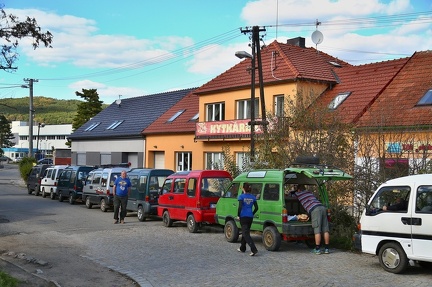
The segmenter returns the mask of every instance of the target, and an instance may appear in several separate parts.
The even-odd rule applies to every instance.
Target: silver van
[[[90,172],[87,177],[85,183],[83,187],[82,200],[89,209],[94,205],[99,205],[101,210],[101,211],[105,212],[109,209],[113,209],[113,186],[115,181],[121,174],[122,170],[128,171],[130,167],[109,167],[107,168],[98,168]]]
[[[46,169],[43,175],[41,182],[40,190],[43,198],[44,198],[49,194],[51,199],[54,200],[56,195],[57,189],[58,178],[62,170],[68,166],[66,165],[56,165]]]

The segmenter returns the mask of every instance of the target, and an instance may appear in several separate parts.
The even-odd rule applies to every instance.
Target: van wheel
[[[199,228],[199,223],[198,225],[193,215],[191,213],[187,218],[187,227],[190,233],[195,233],[197,232]]]
[[[27,187],[28,194],[32,194],[32,191],[29,185]]]
[[[108,210],[107,206],[106,201],[103,197],[100,202],[100,208],[102,212],[107,212],[107,208]]]
[[[166,209],[166,211],[164,211],[163,216],[163,223],[165,227],[171,227],[173,225],[173,221],[170,217],[169,213]]]
[[[56,195],[55,194],[53,191],[54,190],[51,190],[50,195],[51,200],[55,200]]]
[[[225,237],[228,242],[234,243],[238,241],[239,234],[239,230],[234,221],[233,220],[229,220],[229,221],[225,223],[224,230]]]
[[[59,191],[58,196],[58,200],[59,202],[63,202],[63,197],[61,193]]]
[[[85,206],[89,209],[91,209],[93,205],[90,201],[90,198],[91,197],[87,196],[85,202]]]
[[[45,198],[46,198],[46,195],[45,190],[46,189],[42,188],[42,197]]]
[[[144,220],[145,222],[146,216],[145,218],[143,206],[139,206],[137,210],[137,214],[139,221],[143,222]]]
[[[71,194],[70,192],[68,200],[69,202],[69,204],[73,205],[75,202],[72,192]]]
[[[35,190],[34,192],[36,197],[37,196],[39,195],[39,189],[36,185]]]
[[[384,244],[379,251],[379,260],[380,264],[385,271],[396,274],[401,273],[407,268],[408,264],[408,260],[406,255],[404,251],[399,244],[392,242]]]
[[[267,250],[272,251],[276,251],[280,248],[281,242],[281,236],[278,231],[276,227],[272,226],[269,226],[264,229],[262,236],[262,240],[264,245]]]

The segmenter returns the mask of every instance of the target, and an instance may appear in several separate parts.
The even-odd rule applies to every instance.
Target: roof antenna
[[[316,46],[317,54],[319,54],[319,52],[317,48],[317,45],[322,43],[323,41],[323,34],[318,30],[318,26],[321,25],[321,22],[318,21],[318,18],[316,21],[316,30],[312,33],[311,37],[313,42]]]

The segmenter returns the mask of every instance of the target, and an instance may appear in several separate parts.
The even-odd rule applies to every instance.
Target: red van
[[[222,170],[198,170],[196,171],[189,171],[177,172],[167,177],[162,187],[158,202],[158,216],[162,217],[163,223],[166,227],[171,227],[174,221],[186,221],[189,232],[193,233],[197,232],[201,224],[215,224],[215,216],[216,205],[222,193],[230,184],[232,180],[230,173]]]

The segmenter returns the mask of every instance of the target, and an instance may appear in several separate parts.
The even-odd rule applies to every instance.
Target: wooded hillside
[[[77,112],[77,105],[83,102],[78,100],[61,100],[45,97],[33,97],[34,115],[34,121],[49,124],[71,124]],[[29,117],[29,97],[22,98],[14,98],[0,99],[0,114],[4,114],[7,119],[11,121],[28,121]],[[105,109],[106,105],[103,106]]]

